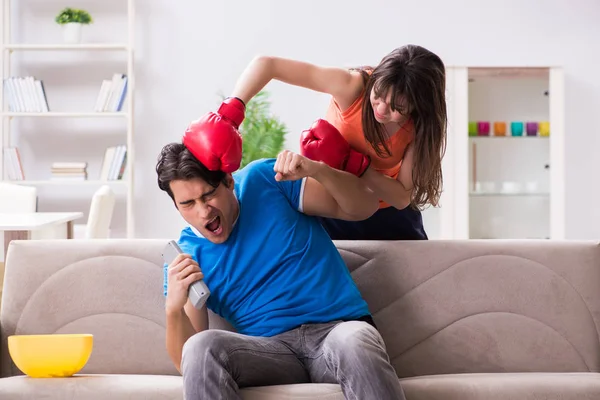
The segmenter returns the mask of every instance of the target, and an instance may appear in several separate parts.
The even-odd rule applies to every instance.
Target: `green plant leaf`
[[[66,7],[55,17],[55,22],[61,25],[68,23],[74,23],[89,24],[93,22],[91,15],[85,10],[77,9]]]
[[[285,125],[276,117],[271,114],[269,96],[266,91],[261,91],[247,104],[246,109],[245,118],[240,128],[243,139],[243,151],[242,162],[240,168],[245,166],[252,161],[264,158],[275,158],[279,152],[283,150],[285,139],[288,131]]]

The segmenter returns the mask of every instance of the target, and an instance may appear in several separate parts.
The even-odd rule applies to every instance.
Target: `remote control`
[[[210,291],[209,289],[203,280],[193,282],[189,287],[188,292],[188,297],[189,299],[196,309],[201,309],[210,295]],[[177,255],[183,253],[175,240],[171,240],[166,246],[163,252],[163,259],[166,264],[170,265]]]

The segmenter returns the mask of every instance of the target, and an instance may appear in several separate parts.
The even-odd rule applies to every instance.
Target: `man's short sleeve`
[[[242,176],[242,180],[246,180],[244,175],[248,176],[250,182],[256,183],[259,175],[264,183],[275,186],[285,197],[293,208],[303,213],[303,197],[306,178],[293,181],[276,181],[274,169],[276,159],[264,159],[262,160],[253,162],[247,167]]]
[[[304,190],[306,178],[302,178],[304,179],[293,181],[286,181],[276,182],[280,189],[293,207],[299,211],[303,213],[303,202]]]

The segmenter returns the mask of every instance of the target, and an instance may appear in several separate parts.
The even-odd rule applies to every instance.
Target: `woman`
[[[360,176],[380,199],[380,210],[366,221],[352,222],[321,218],[321,222],[333,240],[398,240],[427,239],[420,210],[427,205],[437,206],[442,188],[442,174],[441,161],[445,150],[447,117],[445,97],[445,67],[440,58],[425,48],[414,45],[407,45],[396,49],[384,57],[377,66],[348,69],[315,65],[300,61],[266,56],[255,57],[238,79],[233,95],[246,103],[273,79],[332,95],[325,119],[336,127],[352,148],[369,157],[371,166]]]

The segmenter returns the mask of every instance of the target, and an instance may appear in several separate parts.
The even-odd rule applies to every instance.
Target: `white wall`
[[[179,139],[188,122],[216,106],[219,92],[227,94],[233,87],[238,75],[255,53],[274,54],[325,64],[345,66],[374,63],[395,47],[408,43],[420,44],[439,54],[447,64],[476,66],[559,65],[565,68],[566,88],[567,238],[600,238],[600,208],[595,204],[600,195],[599,179],[582,175],[600,170],[600,161],[597,157],[600,141],[597,113],[600,108],[600,81],[597,77],[600,54],[597,50],[600,37],[600,2],[593,0],[508,0],[495,2],[475,0],[384,1],[314,0],[298,2],[255,0],[250,2],[238,0],[203,2],[183,0],[169,4],[160,0],[138,0],[136,65],[137,79],[136,104],[136,230],[139,237],[176,236],[183,224],[168,197],[157,189],[154,170],[156,155],[165,143]],[[299,132],[324,113],[327,96],[273,82],[268,88],[272,93],[273,109],[292,131],[286,146],[296,151]],[[53,0],[21,0],[19,16],[30,21],[16,33],[24,38],[39,37],[51,40],[54,26],[47,23],[48,16],[64,5]],[[29,63],[29,69],[57,83],[55,95],[58,103],[60,77],[71,76],[71,89],[78,90],[89,72],[96,80],[113,71],[117,60],[106,68],[87,57],[84,70],[66,66],[57,59],[49,60],[52,69],[49,73],[38,63]],[[99,40],[107,35],[115,40],[123,30],[122,19],[111,16],[114,11],[122,10],[124,1],[110,0],[101,6],[90,0],[71,1],[72,6],[85,6],[96,15],[96,24],[88,31],[88,39]],[[39,150],[56,142],[57,135],[65,141],[65,135],[55,132],[50,136],[29,129],[29,135],[35,134]],[[103,138],[100,132],[91,133],[90,142],[99,148],[106,142],[116,141],[113,127],[107,127]],[[89,86],[88,100],[96,98],[95,86]],[[79,140],[77,147],[87,149],[87,141]]]

